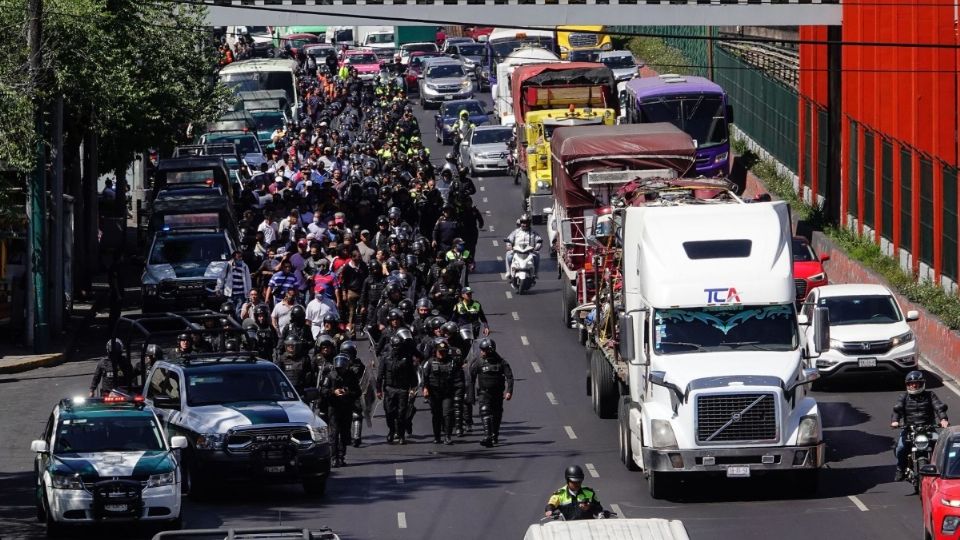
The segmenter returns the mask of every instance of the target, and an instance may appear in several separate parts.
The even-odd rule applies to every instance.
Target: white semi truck
[[[611,135],[575,135],[579,128],[557,129],[553,141],[553,156],[563,155],[557,146],[576,137],[591,137],[575,144],[591,153],[567,163],[561,181],[574,181],[586,196],[605,187],[608,212],[599,214],[586,232],[586,242],[597,247],[592,253],[596,285],[593,301],[573,309],[588,312],[589,391],[598,416],[619,418],[620,456],[628,469],[645,471],[652,498],[666,497],[683,473],[706,472],[737,478],[769,473],[793,474],[792,486],[807,493],[815,489],[824,454],[821,419],[816,401],[807,395],[809,385],[818,375],[802,354],[799,325],[814,324],[816,354],[829,347],[828,318],[825,308],[816,308],[813,322],[797,316],[792,272],[791,225],[788,206],[784,202],[747,203],[736,196],[734,185],[718,179],[652,178],[649,170],[633,176],[620,147],[631,139],[628,127],[618,126]]]

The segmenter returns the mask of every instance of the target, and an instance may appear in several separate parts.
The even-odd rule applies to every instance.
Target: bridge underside
[[[388,0],[379,0],[375,3],[362,0],[345,3],[341,0],[328,0],[321,4],[311,0],[265,4],[263,0],[216,0],[216,4],[210,3],[208,20],[211,25],[259,25],[280,26],[303,25],[399,25],[468,24],[487,26],[552,26],[568,24],[595,25],[760,26],[840,25],[843,6],[837,3],[800,3],[796,0],[773,4],[766,0],[761,5],[754,0],[663,0],[582,0],[577,3],[560,0],[545,5],[544,0],[528,0],[539,2],[519,4],[517,0],[445,0],[415,0],[403,4]]]

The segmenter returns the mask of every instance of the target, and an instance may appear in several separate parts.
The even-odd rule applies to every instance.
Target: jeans
[[[909,451],[906,444],[906,436],[907,430],[903,429],[898,437],[894,452],[897,462],[898,469],[902,470],[906,468],[907,464],[907,459]]]

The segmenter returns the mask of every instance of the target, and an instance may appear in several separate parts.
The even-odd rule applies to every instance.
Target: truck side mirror
[[[569,246],[573,245],[572,238],[572,225],[570,219],[561,219],[559,226],[559,235],[561,239],[565,246]]]
[[[814,382],[815,380],[819,379],[820,375],[819,371],[815,368],[804,368],[795,382],[785,389],[788,392],[793,391],[796,387]]]
[[[935,464],[924,464],[919,469],[919,474],[922,476],[939,476],[939,470]]]
[[[316,401],[320,398],[320,393],[318,389],[314,387],[306,387],[303,392],[303,401],[309,403]]]
[[[618,354],[622,360],[632,361],[636,358],[635,349],[634,321],[632,315],[624,314],[618,318]]]
[[[814,324],[814,350],[816,354],[820,354],[830,349],[830,326],[829,309],[822,306],[815,307],[813,326]]]

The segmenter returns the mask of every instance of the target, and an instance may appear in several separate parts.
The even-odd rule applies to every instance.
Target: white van
[[[225,66],[219,71],[219,80],[235,92],[266,90],[283,90],[287,96],[287,102],[291,108],[287,111],[291,118],[296,118],[299,110],[299,99],[296,81],[296,75],[297,61],[290,59],[252,59],[232,63]]]
[[[690,540],[681,521],[661,519],[594,519],[596,520],[556,521],[530,525],[523,540]]]

